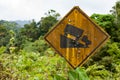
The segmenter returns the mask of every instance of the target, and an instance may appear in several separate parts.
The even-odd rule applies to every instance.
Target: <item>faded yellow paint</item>
[[[75,68],[79,66],[81,66],[86,62],[88,58],[95,53],[97,49],[98,49],[109,39],[109,35],[102,29],[91,20],[78,6],[75,6],[62,20],[57,23],[53,29],[49,32],[47,34],[45,37],[45,39],[56,51],[58,53],[66,59],[73,68]],[[64,35],[64,30],[67,24],[69,24],[75,26],[77,28],[84,30],[83,35],[81,36],[86,35],[91,42],[91,44],[87,46],[89,47],[87,48],[61,48],[60,45],[61,44],[60,41],[60,35]],[[73,36],[69,34],[68,33],[67,37],[74,40],[77,38]],[[84,44],[84,43],[81,39],[80,37],[78,41],[78,42]],[[69,43],[66,44],[69,45]]]

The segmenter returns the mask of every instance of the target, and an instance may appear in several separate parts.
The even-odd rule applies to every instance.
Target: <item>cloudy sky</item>
[[[6,20],[29,20],[36,19],[34,20],[39,21],[42,16],[44,16],[44,13],[51,9],[55,10],[56,11],[62,15],[60,16],[64,16],[72,7],[73,9],[73,6],[79,6],[84,12],[90,16],[91,14],[95,13],[104,14],[108,14],[109,12],[115,4],[115,2],[118,0],[0,0],[0,21],[1,19]]]

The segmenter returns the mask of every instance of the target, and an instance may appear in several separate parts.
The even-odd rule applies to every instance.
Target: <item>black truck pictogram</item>
[[[83,32],[85,31],[79,28],[76,27],[68,24],[66,25],[66,28],[64,29],[64,35],[60,35],[60,46],[61,48],[88,48],[88,45],[90,45],[91,44],[91,41],[90,40],[88,40],[88,37],[86,35],[83,35]],[[75,39],[72,39],[67,36],[69,34],[75,37]],[[81,40],[83,43],[80,43],[79,40]],[[85,43],[85,44],[82,44]],[[83,35],[83,36],[82,36]]]

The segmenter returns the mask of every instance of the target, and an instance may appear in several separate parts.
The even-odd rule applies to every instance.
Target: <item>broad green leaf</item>
[[[65,78],[58,75],[55,75],[53,80],[67,80]]]
[[[86,70],[84,70],[81,68],[77,68],[76,71],[79,75],[79,80],[89,80],[89,79],[85,71]]]
[[[78,77],[79,79],[79,75],[76,71],[72,70],[71,71],[70,70],[68,74],[69,76],[69,80],[79,80]]]

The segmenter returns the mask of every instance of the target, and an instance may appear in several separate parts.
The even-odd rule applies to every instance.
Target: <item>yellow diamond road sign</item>
[[[106,42],[106,41],[109,37],[109,35],[104,31],[89,18],[78,6],[75,6],[62,20],[57,23],[53,29],[49,32],[47,34],[45,37],[45,39],[56,51],[58,53],[65,58],[70,65],[74,68],[79,67],[77,66],[82,66],[89,57],[94,54],[97,49],[101,47],[102,44]]]

